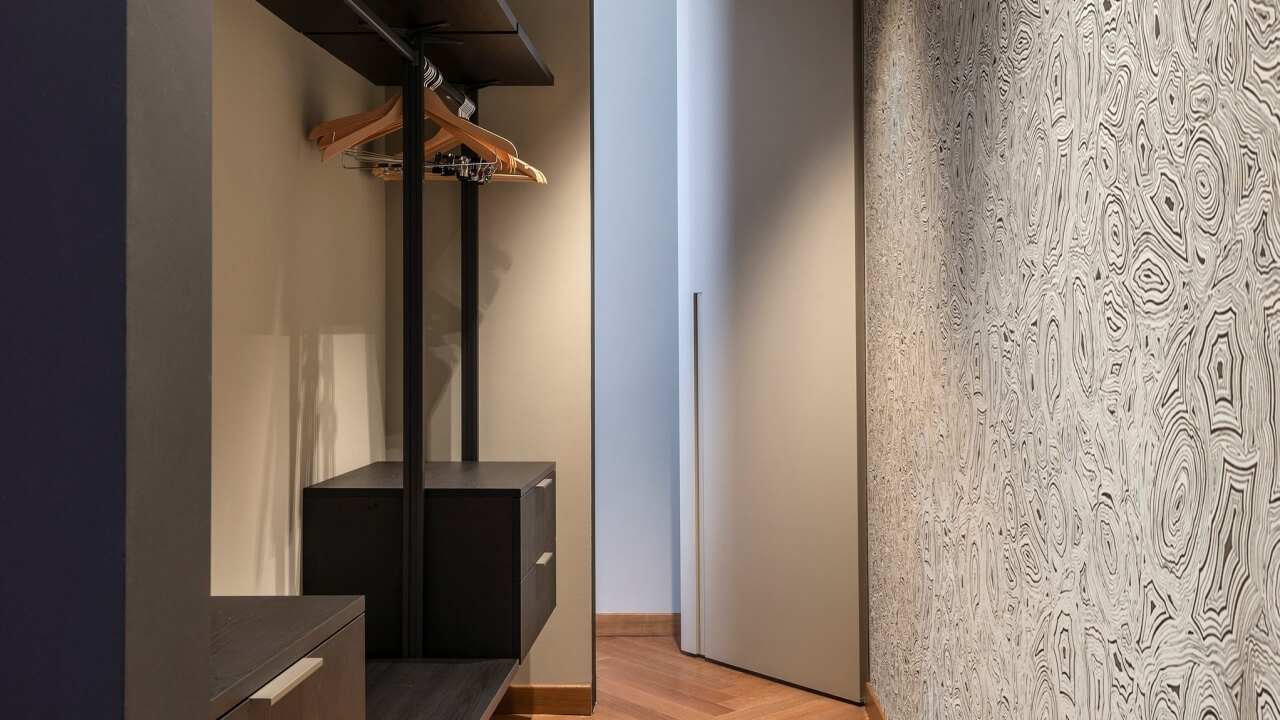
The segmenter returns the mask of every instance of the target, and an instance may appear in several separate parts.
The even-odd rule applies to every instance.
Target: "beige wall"
[[[512,186],[488,188],[482,196],[481,235],[481,298],[488,300],[480,335],[481,454],[486,460],[551,459],[558,463],[557,553],[559,566],[558,607],[515,681],[534,683],[588,683],[592,677],[592,637],[591,218],[590,24],[588,0],[510,0],[512,9],[556,76],[554,88],[494,88],[484,92],[483,123],[514,141],[523,156],[549,175],[549,187]]]
[[[592,546],[591,447],[591,207],[589,2],[585,0],[511,0],[511,8],[557,78],[554,88],[489,88],[480,93],[481,124],[512,140],[524,158],[549,175],[549,186],[493,185],[480,190],[480,456],[482,460],[552,460],[558,463],[558,607],[515,681],[519,684],[583,684],[591,682]],[[428,459],[459,458],[458,298],[459,294],[458,193],[456,185],[430,184],[426,190],[425,394]],[[401,448],[400,417],[400,194],[398,188],[387,196],[388,437],[395,457]]]
[[[316,122],[373,107],[382,101],[382,92],[250,0],[215,0],[213,7],[213,211],[212,592],[216,594],[281,594],[298,592],[299,488],[383,457],[385,189],[379,180],[340,168],[337,160],[323,166],[305,131]]]

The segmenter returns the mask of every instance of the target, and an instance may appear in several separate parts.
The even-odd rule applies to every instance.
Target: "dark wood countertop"
[[[210,717],[219,718],[291,665],[309,653],[364,612],[364,599],[360,596],[287,596],[231,597],[216,596],[211,598]]]

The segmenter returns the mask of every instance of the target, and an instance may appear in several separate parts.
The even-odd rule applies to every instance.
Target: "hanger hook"
[[[424,87],[433,91],[437,89],[443,82],[443,74],[428,60],[424,59],[424,66],[423,81]]]

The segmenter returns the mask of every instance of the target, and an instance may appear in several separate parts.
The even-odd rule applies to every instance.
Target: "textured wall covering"
[[[1280,8],[1275,0],[882,0],[866,3],[868,388],[873,681],[890,718],[1268,718],[1280,716],[1280,481],[1277,477],[1277,383],[1280,371]]]

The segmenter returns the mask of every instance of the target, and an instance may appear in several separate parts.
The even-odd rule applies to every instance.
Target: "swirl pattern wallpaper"
[[[872,682],[889,718],[1280,718],[1280,478],[1277,474],[1280,359],[1280,3],[1274,0],[878,0],[865,6],[869,519]]]

